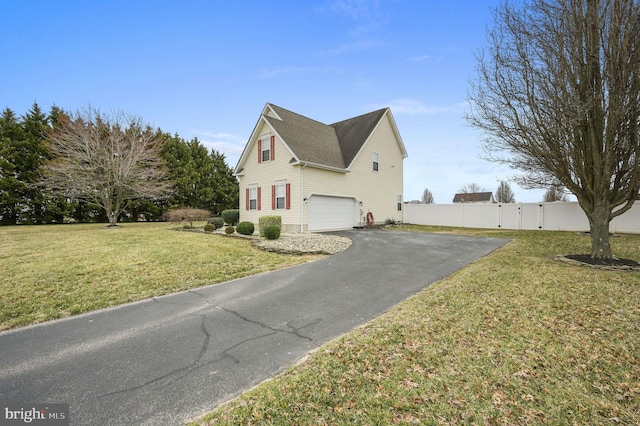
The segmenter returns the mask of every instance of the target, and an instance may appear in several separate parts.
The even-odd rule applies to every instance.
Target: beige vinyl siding
[[[403,157],[399,146],[395,143],[396,139],[392,126],[386,114],[353,162],[350,174],[359,180],[359,195],[363,203],[363,212],[371,211],[377,224],[383,222],[387,219],[394,219],[402,222],[402,211],[397,210],[398,195],[403,193]],[[378,153],[378,171],[373,171],[372,158],[373,151]]]
[[[292,167],[289,163],[292,157],[291,153],[274,132],[264,123],[256,134],[257,136],[247,156],[247,160],[244,164],[244,175],[239,177],[240,185],[240,220],[252,222],[257,225],[259,217],[269,215],[278,215],[282,217],[283,226],[288,230],[295,226],[299,231],[300,216],[299,212],[300,204],[300,195],[298,182],[299,173],[296,167]],[[290,183],[290,209],[272,210],[272,187],[278,182]],[[275,160],[258,163],[258,141],[266,132],[275,135]],[[246,188],[254,184],[261,187],[261,210],[246,210]]]
[[[403,193],[403,159],[401,151],[396,143],[395,135],[387,116],[385,116],[353,162],[350,172],[345,173],[335,172],[306,166],[303,170],[303,197],[309,197],[313,194],[320,195],[351,197],[362,203],[363,216],[369,211],[373,214],[376,223],[381,223],[388,219],[402,220],[402,211],[397,211],[398,195]],[[373,171],[372,157],[373,152],[378,152],[379,171]],[[303,214],[303,223],[308,223],[307,210],[305,206]]]

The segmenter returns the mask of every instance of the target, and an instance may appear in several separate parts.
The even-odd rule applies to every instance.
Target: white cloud
[[[372,49],[383,46],[386,44],[376,40],[370,39],[365,40],[361,40],[350,43],[346,43],[339,46],[335,48],[321,51],[318,52],[318,55],[323,56],[335,56],[355,51],[359,51]]]
[[[361,36],[369,33],[376,28],[384,26],[388,20],[384,13],[381,10],[381,1],[377,0],[333,0],[329,2],[329,10],[338,15],[344,16],[356,22],[356,27],[352,28],[348,31],[351,36]]]
[[[259,72],[258,77],[261,78],[274,78],[279,76],[283,74],[288,74],[301,72],[309,70],[308,68],[300,67],[296,67],[291,66],[287,67],[278,67],[267,69],[263,69]]]
[[[408,61],[411,62],[417,63],[418,62],[437,62],[441,60],[441,58],[439,57],[434,57],[430,55],[426,54],[422,55],[417,55],[409,58]]]
[[[401,98],[390,101],[387,105],[391,108],[394,115],[402,114],[417,115],[431,115],[454,112],[459,112],[465,110],[468,106],[468,102],[462,102],[450,105],[426,105],[423,101],[409,98]]]

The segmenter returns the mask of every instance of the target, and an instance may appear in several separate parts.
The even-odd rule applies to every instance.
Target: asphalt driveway
[[[348,250],[320,261],[61,320],[0,333],[0,402],[35,403],[69,403],[71,425],[162,425],[182,424],[292,365],[310,351],[379,315],[406,298],[505,244],[505,239],[382,231],[355,230],[338,233],[353,239],[353,244]]]

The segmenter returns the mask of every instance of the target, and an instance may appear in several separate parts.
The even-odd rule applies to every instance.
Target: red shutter
[[[250,210],[250,190],[248,187],[246,190],[246,210]]]
[[[290,200],[291,196],[290,191],[291,184],[290,183],[286,183],[286,209],[290,209]]]
[[[258,163],[261,163],[262,161],[262,141],[260,140],[258,140]]]
[[[271,161],[275,160],[275,136],[272,135],[270,141],[270,159]]]
[[[257,210],[261,210],[261,187],[257,187]]]
[[[272,185],[272,210],[276,210],[277,206],[276,199],[276,185]]]

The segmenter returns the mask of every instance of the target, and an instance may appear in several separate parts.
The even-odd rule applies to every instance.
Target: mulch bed
[[[571,255],[557,256],[556,259],[570,264],[589,267],[596,269],[611,270],[640,271],[640,264],[636,261],[628,259],[621,259],[617,258],[609,259],[593,259],[590,255],[584,254],[573,254]]]

